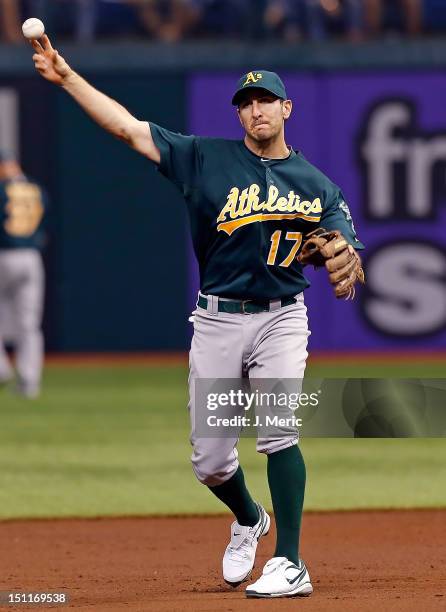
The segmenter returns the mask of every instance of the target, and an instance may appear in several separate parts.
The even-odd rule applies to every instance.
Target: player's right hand
[[[33,60],[37,71],[47,80],[57,85],[62,85],[64,81],[72,71],[68,64],[65,61],[52,46],[50,41],[47,35],[43,35],[40,41],[34,39],[30,41],[33,47],[36,52],[33,56]]]

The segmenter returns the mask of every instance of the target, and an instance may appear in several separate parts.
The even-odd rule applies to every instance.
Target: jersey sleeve
[[[150,123],[151,134],[154,142],[160,152],[161,158],[158,168],[161,173],[178,187],[182,191],[183,195],[187,195],[190,190],[196,186],[199,180],[201,168],[201,163],[199,145],[199,138],[195,136],[188,136],[172,132],[153,123]]]
[[[358,240],[352,217],[348,206],[341,191],[337,190],[324,208],[321,217],[320,226],[328,230],[332,230],[337,229],[344,235],[347,240],[355,249],[360,250],[365,248],[362,242]]]

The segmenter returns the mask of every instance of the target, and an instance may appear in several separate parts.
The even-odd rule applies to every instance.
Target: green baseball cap
[[[232,104],[236,106],[239,104],[242,92],[249,88],[260,88],[265,90],[284,100],[287,99],[287,96],[284,84],[278,75],[274,72],[262,70],[256,70],[247,73],[240,78],[237,85],[237,89],[232,99]]]

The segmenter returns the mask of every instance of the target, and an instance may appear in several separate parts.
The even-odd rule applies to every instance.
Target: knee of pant
[[[223,457],[211,456],[200,456],[194,452],[191,459],[194,472],[198,480],[203,484],[207,486],[218,486],[230,478],[235,472],[238,466],[238,461],[235,456],[231,459]]]
[[[281,438],[263,438],[265,439],[258,438],[256,448],[258,453],[271,454],[283,450],[289,447],[298,443],[298,435],[294,436],[290,436]]]

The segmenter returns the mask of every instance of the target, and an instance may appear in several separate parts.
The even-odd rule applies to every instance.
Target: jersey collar
[[[263,165],[267,165],[269,166],[280,163],[285,163],[291,159],[293,159],[297,154],[291,147],[287,145],[288,149],[289,149],[289,153],[288,157],[279,159],[274,159],[264,158],[253,153],[246,145],[244,141],[240,141],[242,146],[242,148],[247,156],[254,160],[258,161]]]

